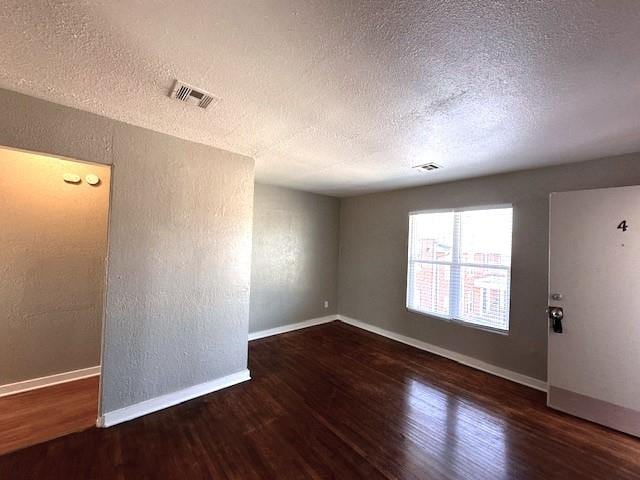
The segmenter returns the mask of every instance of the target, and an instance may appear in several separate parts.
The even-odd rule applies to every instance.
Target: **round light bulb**
[[[100,182],[100,178],[97,175],[93,174],[88,174],[85,179],[86,179],[86,182],[90,185],[96,185]]]

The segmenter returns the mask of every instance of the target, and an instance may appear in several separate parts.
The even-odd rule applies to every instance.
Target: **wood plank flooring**
[[[249,343],[251,381],[109,429],[91,429],[0,457],[0,478],[13,480],[57,478],[72,479],[370,479],[640,479],[640,440],[546,408],[544,394],[338,322],[335,322]]]
[[[99,376],[64,383],[0,398],[0,455],[95,426],[98,409]]]

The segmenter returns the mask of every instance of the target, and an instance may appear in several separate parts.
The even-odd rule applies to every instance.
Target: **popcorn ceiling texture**
[[[204,145],[190,142],[0,89],[0,104],[4,107],[0,119],[0,145],[33,150],[113,164],[104,332],[101,414],[165,394],[242,371],[247,368],[247,349],[254,171],[252,159]]]
[[[231,1],[192,0],[186,8],[177,8],[174,1],[44,1],[4,0],[0,8],[0,86],[144,127],[255,157],[258,180],[323,193],[345,195],[602,157],[640,150],[640,63],[636,58],[640,41],[640,3],[636,0],[596,1],[409,1]],[[166,96],[176,77],[222,96],[222,103],[207,111],[176,102]],[[426,176],[409,167],[429,161],[443,164],[444,170]]]

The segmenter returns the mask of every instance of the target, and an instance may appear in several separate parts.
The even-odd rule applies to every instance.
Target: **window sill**
[[[488,332],[505,336],[509,336],[509,330],[505,330],[487,326],[464,321],[456,318],[439,315],[431,313],[427,313],[419,310],[408,307],[405,307],[407,311],[423,316],[436,319],[445,321],[447,322]]]

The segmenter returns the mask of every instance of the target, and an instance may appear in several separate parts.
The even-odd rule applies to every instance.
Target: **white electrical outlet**
[[[330,301],[326,300],[324,302],[324,307],[325,309],[329,307],[329,302]]]

